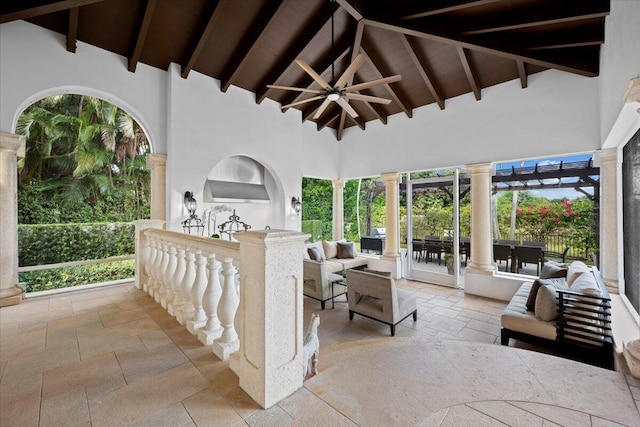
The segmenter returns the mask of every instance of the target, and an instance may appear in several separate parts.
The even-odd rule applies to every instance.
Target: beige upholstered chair
[[[354,313],[382,322],[390,326],[392,336],[395,336],[395,326],[403,320],[412,315],[415,322],[417,319],[417,308],[416,295],[412,292],[396,288],[394,278],[362,271],[347,270],[346,277],[349,312],[349,316],[352,320]]]
[[[303,261],[303,270],[304,280],[303,293],[304,295],[317,300],[321,302],[321,307],[324,311],[326,301],[331,300],[332,296],[332,282],[343,280],[342,276],[338,274],[328,272],[321,262],[310,260]],[[346,290],[344,285],[340,284],[334,284],[334,297],[344,294]]]

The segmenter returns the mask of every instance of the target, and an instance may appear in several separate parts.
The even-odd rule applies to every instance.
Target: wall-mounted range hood
[[[233,156],[222,161],[215,167],[209,176],[205,184],[203,202],[216,203],[270,203],[270,197],[264,183],[264,166],[248,157],[242,156]]]

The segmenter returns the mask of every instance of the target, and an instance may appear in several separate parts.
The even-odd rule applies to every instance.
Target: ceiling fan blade
[[[336,83],[335,86],[340,89],[344,87],[355,74],[362,65],[366,59],[366,58],[363,54],[359,54],[354,60],[348,67]]]
[[[393,76],[387,77],[379,79],[350,86],[344,89],[347,92],[351,92],[358,91],[369,88],[379,85],[393,83],[401,80],[401,75],[395,75]]]
[[[392,101],[388,99],[360,94],[352,93],[348,93],[346,94],[345,95],[346,99],[350,99],[360,101],[376,103],[383,104],[390,104]]]
[[[271,85],[267,85],[268,88],[275,89],[287,90],[303,92],[319,94],[321,94],[325,92],[323,90],[313,89],[295,87],[285,86]]]
[[[281,109],[289,108],[298,105],[306,103],[325,98],[325,96],[323,95],[320,95],[312,97],[285,105],[281,105]]]
[[[314,120],[319,118],[332,101],[327,98],[326,98],[320,106],[313,117]]]
[[[358,114],[349,104],[344,98],[341,97],[335,102],[339,104],[351,117],[355,118],[359,116]]]
[[[302,59],[296,59],[295,62],[324,89],[327,90],[332,89],[330,85],[318,74]]]

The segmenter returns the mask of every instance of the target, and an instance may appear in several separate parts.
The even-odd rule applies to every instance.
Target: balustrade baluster
[[[193,305],[190,300],[190,291],[193,285],[195,278],[195,253],[190,249],[186,247],[186,271],[182,282],[180,286],[180,292],[184,303],[181,307],[177,308],[176,318],[181,325],[185,325],[187,320],[189,320],[193,317],[194,309]]]
[[[194,314],[192,319],[187,321],[187,328],[193,335],[197,334],[198,329],[202,328],[206,322],[206,316],[202,306],[203,295],[207,284],[207,270],[206,266],[207,262],[207,257],[203,255],[201,250],[196,250],[196,276],[190,294],[190,299],[194,307]]]
[[[225,258],[223,262],[223,271],[224,281],[221,298],[218,307],[218,314],[223,330],[221,337],[215,340],[213,344],[213,351],[221,360],[227,360],[232,353],[238,351],[239,347],[239,339],[234,324],[235,315],[239,304],[239,297],[235,282],[235,269],[232,258]]]
[[[174,297],[174,276],[177,264],[176,259],[176,248],[173,243],[169,242],[168,251],[169,261],[166,272],[167,284],[166,288],[166,292],[162,295],[161,300],[161,306],[166,309],[168,308],[168,302],[172,301]]]
[[[147,271],[149,276],[149,280],[145,284],[143,290],[153,297],[153,291],[155,284],[155,266],[157,254],[156,245],[156,238],[149,238],[150,248],[150,253],[149,260],[147,266]]]
[[[223,331],[217,314],[218,306],[222,293],[222,289],[219,276],[222,264],[216,260],[215,254],[210,253],[207,258],[208,282],[203,296],[202,303],[203,308],[206,315],[206,325],[198,331],[198,339],[205,345],[211,345],[215,339],[220,337]]]
[[[167,309],[170,315],[176,316],[177,309],[183,304],[182,294],[180,291],[180,287],[186,271],[185,248],[182,246],[176,245],[176,252],[177,266],[172,280],[173,286],[173,294],[174,296],[173,300],[168,302]]]
[[[154,295],[154,299],[157,303],[161,303],[161,297],[166,291],[166,287],[168,282],[165,273],[168,266],[169,261],[168,256],[168,245],[166,241],[162,240],[160,244],[161,253],[162,253],[160,266],[159,264],[158,277],[159,286]]]

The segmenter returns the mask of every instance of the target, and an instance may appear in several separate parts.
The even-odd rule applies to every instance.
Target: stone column
[[[147,168],[151,170],[151,219],[162,220],[166,220],[166,154],[161,154],[149,153],[147,156]]]
[[[400,173],[384,173],[380,175],[385,181],[385,225],[386,231],[385,246],[383,259],[396,260],[400,258],[399,247],[399,183]]]
[[[17,194],[18,181],[17,164],[17,158],[25,156],[25,140],[23,136],[14,134],[0,133],[0,307],[5,306],[19,304],[22,298],[22,289],[18,287],[18,217]]]
[[[600,269],[602,277],[610,292],[614,293],[618,293],[618,194],[622,190],[618,188],[617,179],[617,175],[620,164],[617,154],[617,148],[611,148],[598,151],[596,153],[595,159],[600,168],[600,248]]]
[[[309,235],[291,231],[275,230],[240,232],[234,236],[240,243],[240,252],[242,263],[240,293],[240,304],[236,318],[240,343],[238,368],[239,384],[261,407],[268,408],[290,395],[303,385],[303,268],[300,254]]]
[[[138,289],[143,289],[143,285],[148,282],[149,278],[147,274],[148,269],[147,264],[151,262],[149,258],[149,248],[147,240],[144,234],[145,230],[153,228],[164,229],[165,222],[160,220],[136,220],[133,221],[135,229],[135,282]]]
[[[344,239],[344,216],[343,193],[344,183],[342,179],[336,179],[332,181],[333,187],[333,222],[332,220],[333,228],[332,235],[334,240],[340,240]]]
[[[471,260],[466,269],[466,273],[477,274],[492,275],[495,270],[495,266],[493,262],[492,247],[491,200],[491,178],[493,170],[493,165],[489,163],[468,165],[467,169],[471,175]]]

